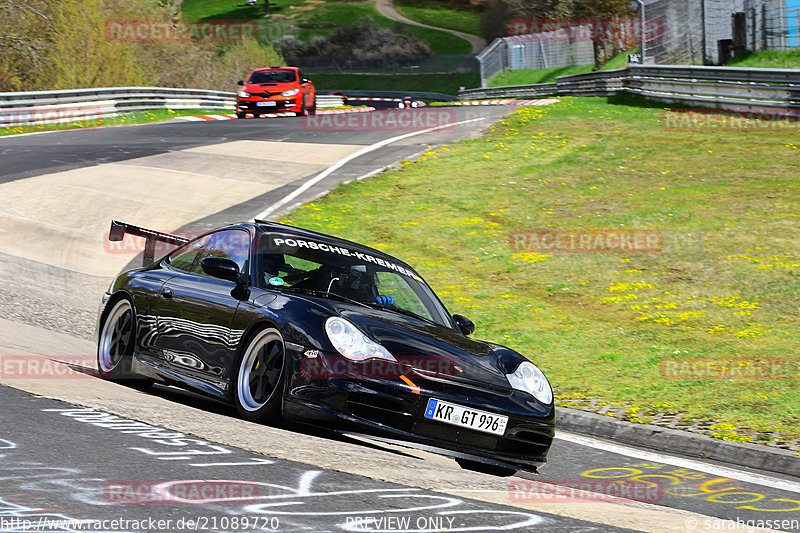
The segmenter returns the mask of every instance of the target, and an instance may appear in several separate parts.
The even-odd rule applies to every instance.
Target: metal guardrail
[[[652,100],[726,109],[742,109],[771,107],[782,108],[800,108],[800,69],[778,69],[690,66],[640,65],[618,70],[602,71],[560,77],[553,83],[474,89],[459,92],[460,99],[489,99],[513,97],[570,96],[612,96],[621,92],[638,94]]]
[[[321,94],[330,94],[334,92],[352,97],[370,97],[401,98],[408,96],[421,100],[446,101],[456,101],[459,99],[455,96],[436,92],[412,91],[390,91],[368,90],[351,90],[329,91],[317,91],[318,99]]]
[[[233,109],[235,105],[235,93],[229,92],[187,89],[148,87],[116,87],[51,91],[0,93],[0,126],[33,125],[47,123],[59,123],[102,118],[113,118],[122,113],[154,109]]]
[[[0,127],[60,123],[87,120],[112,118],[124,113],[155,109],[221,109],[233,111],[235,107],[235,93],[231,92],[187,89],[148,87],[117,87],[52,91],[0,93]],[[323,108],[343,105],[342,97],[329,95],[318,95],[317,106]]]

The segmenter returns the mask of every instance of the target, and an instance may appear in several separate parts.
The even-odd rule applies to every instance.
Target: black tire
[[[236,375],[233,384],[234,400],[236,408],[240,416],[248,421],[267,422],[280,419],[284,384],[287,371],[285,343],[279,331],[271,326],[256,332],[246,344],[237,362]]]
[[[307,113],[309,115],[316,115],[317,107],[316,103],[316,99],[315,98],[311,106],[311,107],[308,108]]]
[[[514,475],[517,471],[516,469],[503,467],[479,462],[467,459],[460,458],[456,458],[456,461],[461,468],[486,474],[502,477],[508,477]]]
[[[153,384],[152,380],[138,376],[132,370],[133,356],[135,348],[136,315],[131,301],[126,297],[120,297],[110,308],[103,321],[98,338],[97,357],[98,373],[101,378],[131,386],[141,390],[147,389]]]
[[[257,119],[261,117],[261,114],[259,113],[253,113],[253,118]]]
[[[306,116],[307,114],[307,109],[305,105],[305,100],[303,99],[301,99],[300,110],[298,114],[298,116]]]
[[[236,115],[238,119],[245,119],[246,117],[246,113],[243,113],[237,112]]]

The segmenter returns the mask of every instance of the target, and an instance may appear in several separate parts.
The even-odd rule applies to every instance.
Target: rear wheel
[[[135,344],[135,314],[129,298],[123,297],[116,302],[108,313],[101,328],[98,340],[97,359],[99,375],[104,379],[123,382],[128,385],[141,389],[145,389],[152,385],[152,380],[142,378],[133,373],[132,367]]]
[[[249,342],[240,359],[234,389],[234,397],[237,410],[242,417],[248,420],[262,422],[280,416],[283,386],[286,372],[286,359],[284,342],[279,330],[272,328],[265,328],[255,334]]]
[[[237,111],[236,115],[238,119],[245,119],[246,117],[246,113],[238,112]]]

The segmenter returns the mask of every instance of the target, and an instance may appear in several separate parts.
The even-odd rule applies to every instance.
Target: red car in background
[[[240,80],[237,84],[241,86],[237,93],[236,114],[238,118],[245,118],[248,113],[257,119],[261,114],[292,111],[300,115],[316,113],[316,101],[314,84],[306,78],[298,67],[271,67],[253,70],[246,81]]]

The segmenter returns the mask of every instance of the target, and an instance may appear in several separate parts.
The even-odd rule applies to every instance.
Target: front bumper
[[[262,114],[287,111],[300,112],[302,105],[302,100],[295,98],[289,98],[277,96],[266,98],[252,96],[245,99],[237,98],[236,109],[237,113],[258,113]]]
[[[410,378],[420,389],[418,395],[401,380],[365,378],[361,376],[339,377],[335,379],[307,379],[299,372],[292,372],[293,379],[288,389],[284,409],[288,418],[308,422],[338,430],[362,432],[451,451],[531,471],[544,464],[554,436],[555,411],[553,406],[543,406],[526,393],[509,389],[505,390],[444,379],[432,379],[415,376]],[[508,416],[508,424],[502,436],[459,427],[425,418],[424,413],[430,397],[464,406]]]

